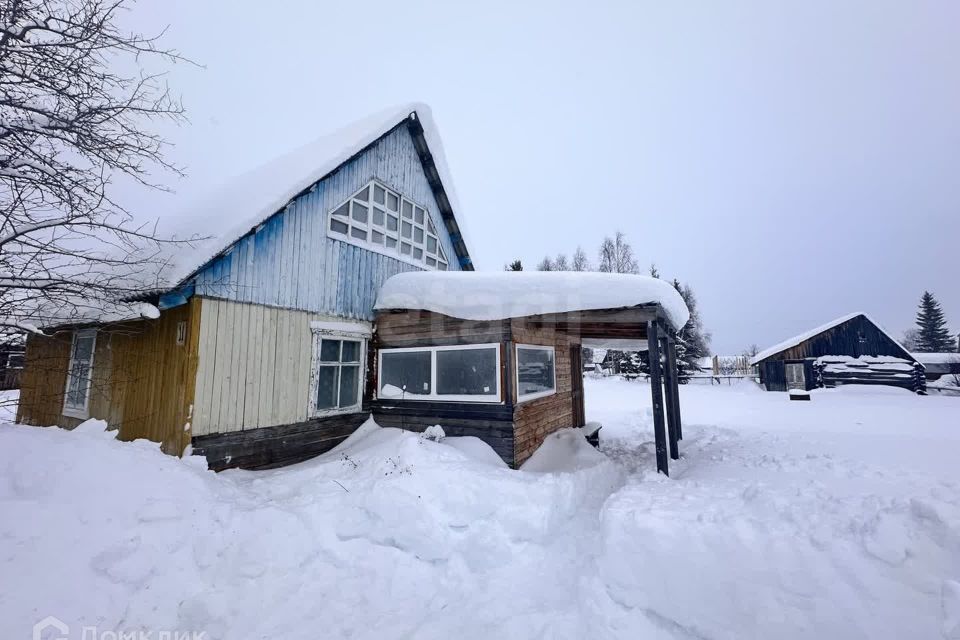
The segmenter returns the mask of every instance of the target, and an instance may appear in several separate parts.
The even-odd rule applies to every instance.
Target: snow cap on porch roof
[[[408,121],[419,123],[429,156],[436,171],[437,184],[430,182],[435,192],[442,191],[461,240],[462,256],[472,264],[463,217],[447,165],[442,143],[429,106],[422,103],[412,102],[384,110],[354,122],[231,180],[183,213],[186,223],[177,237],[184,238],[201,236],[207,238],[184,250],[180,250],[165,278],[167,284],[174,286],[187,280],[214,258],[230,249],[237,241],[280,212],[299,195],[308,190],[398,126]],[[424,166],[429,180],[432,168]],[[441,196],[437,195],[438,202],[444,207]]]
[[[400,273],[388,279],[379,291],[375,309],[420,309],[467,320],[486,321],[545,314],[592,310],[626,308],[650,304],[658,304],[675,330],[684,327],[689,317],[689,312],[680,294],[668,282],[647,276],[588,272],[424,272]]]

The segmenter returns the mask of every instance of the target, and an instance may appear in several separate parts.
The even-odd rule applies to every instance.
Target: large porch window
[[[80,419],[85,419],[89,417],[89,399],[91,387],[93,361],[96,338],[96,329],[91,329],[74,331],[71,349],[71,355],[68,370],[63,409],[64,415]]]
[[[380,399],[399,400],[419,400],[473,402],[499,402],[501,398],[500,379],[500,344],[493,344],[384,349],[379,352],[378,386]]]

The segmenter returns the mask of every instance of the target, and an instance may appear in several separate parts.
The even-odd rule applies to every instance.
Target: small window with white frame
[[[556,392],[555,350],[553,346],[522,345],[517,344],[516,348],[517,376],[517,401],[522,402],[548,396]]]
[[[71,353],[68,367],[63,410],[64,415],[80,419],[85,419],[89,417],[89,401],[92,383],[92,375],[96,335],[96,329],[87,329],[74,331],[71,347]]]
[[[449,262],[440,241],[440,235],[434,225],[429,212],[425,207],[390,189],[375,179],[355,193],[350,199],[334,208],[329,214],[328,233],[330,237],[375,251],[415,265],[433,270],[448,270]]]
[[[379,350],[378,397],[384,400],[416,400],[496,403],[501,401],[500,374],[500,344],[486,344],[384,349]]]
[[[314,417],[334,414],[359,412],[361,408],[366,356],[366,346],[370,333],[363,327],[345,327],[335,323],[311,323],[313,338],[313,374],[311,378],[310,401],[310,414]]]

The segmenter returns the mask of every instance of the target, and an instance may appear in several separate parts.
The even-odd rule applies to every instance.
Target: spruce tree
[[[916,318],[918,329],[916,348],[917,352],[936,353],[955,351],[956,346],[954,340],[947,326],[946,320],[940,304],[930,292],[926,291],[922,295]]]
[[[518,259],[513,261],[504,267],[505,271],[523,271],[522,261]]]
[[[676,343],[676,351],[678,375],[679,382],[685,384],[699,369],[699,360],[710,355],[709,350],[710,334],[704,331],[702,320],[698,311],[696,299],[689,285],[682,286],[678,280],[674,278],[673,285],[683,298],[688,308],[690,315],[689,319],[682,329],[678,332]]]

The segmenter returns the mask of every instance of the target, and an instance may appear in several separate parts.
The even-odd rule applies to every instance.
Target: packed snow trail
[[[683,387],[684,440],[670,480],[655,474],[647,386],[613,380],[586,381],[588,419],[601,420],[604,460],[561,432],[524,471],[510,471],[481,441],[447,438],[438,443],[414,434],[369,425],[330,455],[274,471],[209,473],[198,461],[164,457],[153,443],[119,443],[93,425],[74,431],[0,426],[0,638],[30,637],[33,623],[53,614],[76,629],[205,631],[208,638],[451,638],[742,638],[747,637],[960,638],[960,471],[956,466],[958,399],[841,391],[815,394],[811,403],[790,403],[783,394],[765,394],[750,387]]]

